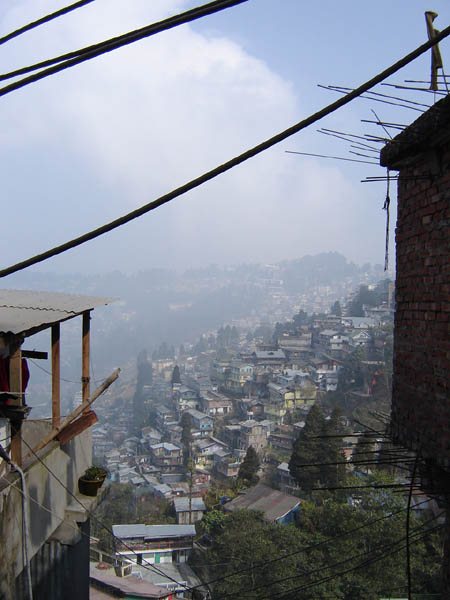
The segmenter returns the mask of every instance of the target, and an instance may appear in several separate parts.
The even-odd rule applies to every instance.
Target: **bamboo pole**
[[[82,317],[82,401],[84,402],[90,397],[90,318],[90,311],[84,311]]]
[[[51,432],[33,449],[32,453],[36,453],[40,450],[56,437],[61,431],[83,412],[85,412],[94,401],[118,378],[121,369],[116,369],[97,389],[90,398],[89,398],[80,405],[68,416],[64,420],[59,426],[53,428]],[[31,455],[31,453],[27,455],[27,457]]]

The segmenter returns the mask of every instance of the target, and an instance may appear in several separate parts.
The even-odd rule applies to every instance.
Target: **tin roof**
[[[43,292],[0,289],[0,334],[18,334],[31,335],[54,324],[74,317],[94,308],[114,301],[114,299],[108,298],[85,296],[51,292]]]
[[[185,512],[190,510],[189,503],[189,497],[180,497],[174,499],[174,506],[176,512]],[[191,510],[196,511],[205,511],[206,507],[202,499],[203,498],[199,498],[195,497],[191,499]]]
[[[113,534],[120,539],[144,537],[146,539],[174,538],[188,536],[193,536],[197,533],[194,525],[178,525],[174,524],[166,525],[125,524],[121,525],[112,525]]]
[[[292,510],[296,508],[301,502],[299,498],[287,495],[279,491],[273,489],[263,484],[259,484],[247,490],[244,494],[237,497],[233,500],[224,505],[224,511],[231,512],[242,509],[253,510],[258,510],[264,512],[264,519],[268,521],[274,521],[280,519]]]

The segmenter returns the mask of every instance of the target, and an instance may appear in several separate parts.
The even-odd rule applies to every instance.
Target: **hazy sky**
[[[0,158],[3,199],[2,267],[80,234],[148,202],[292,124],[333,101],[337,94],[317,88],[318,83],[355,87],[427,40],[423,12],[430,8],[440,14],[434,25],[441,30],[450,23],[450,7],[447,0],[435,0],[432,6],[422,0],[356,1],[249,0],[246,4],[120,49],[1,98]],[[285,149],[348,156],[349,144],[316,133],[319,126],[360,134],[384,135],[380,128],[360,121],[373,118],[371,107],[386,121],[407,124],[421,113],[359,99],[323,121],[200,188],[118,230],[39,266],[44,271],[76,271],[135,270],[157,266],[183,267],[213,263],[266,262],[336,249],[355,262],[383,262],[385,215],[382,209],[386,185],[359,183],[366,175],[384,175],[380,167],[288,155]],[[0,47],[3,72],[134,29],[196,5],[190,0],[97,0],[91,4]],[[70,2],[61,0],[2,0],[0,12],[2,34]],[[405,79],[428,79],[430,59],[428,55],[389,80],[400,83]],[[431,104],[432,94],[394,91],[395,95]],[[444,61],[450,60],[448,40],[440,44]]]

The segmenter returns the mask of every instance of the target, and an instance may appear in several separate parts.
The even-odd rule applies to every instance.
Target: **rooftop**
[[[77,316],[98,306],[105,305],[116,300],[109,298],[83,296],[51,292],[43,292],[12,290],[1,289],[0,294],[0,334],[22,334],[26,336],[31,335],[56,323],[70,319]]]
[[[263,511],[264,515],[264,519],[268,521],[274,521],[280,519],[300,504],[300,499],[292,496],[287,495],[277,490],[275,490],[263,484],[259,484],[249,489],[245,494],[239,496],[224,506],[224,510],[232,512],[243,509]]]
[[[418,155],[422,154],[425,148],[430,149],[442,143],[442,139],[448,136],[448,125],[450,118],[450,97],[446,96],[435,104],[402,132],[391,141],[387,143],[381,151],[380,162],[381,166],[387,166],[392,169],[398,170],[409,162],[413,161]]]
[[[191,507],[189,507],[189,498],[187,497],[174,498],[174,506],[176,512],[185,512],[190,510],[197,511],[205,511],[206,507],[202,499],[203,498],[199,498],[193,497],[191,503]]]
[[[193,536],[197,533],[194,525],[178,525],[174,524],[168,525],[156,525],[134,524],[124,524],[122,525],[112,525],[113,534],[120,539],[135,538],[143,537],[147,539],[176,538],[178,537]]]

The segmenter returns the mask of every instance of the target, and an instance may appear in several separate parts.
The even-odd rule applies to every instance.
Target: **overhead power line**
[[[450,25],[437,36],[423,44],[407,55],[383,71],[360,86],[312,115],[237,156],[183,185],[151,202],[89,232],[44,252],[4,269],[0,271],[0,277],[4,277],[60,254],[85,243],[117,228],[155,209],[196,188],[268,149],[337,110],[387,78],[417,58],[428,50],[434,45],[450,35]]]
[[[256,585],[251,588],[223,594],[219,599],[228,598],[244,592],[253,592],[259,589],[300,578],[305,578],[320,572],[335,568],[359,558],[372,555],[386,550],[390,550],[406,540],[410,539],[414,540],[417,536],[418,532],[426,525],[440,517],[443,513],[436,517],[434,516],[430,519],[417,527],[410,533],[387,544],[381,544],[369,550],[347,557],[332,564],[326,564],[311,570],[267,582],[263,584]],[[426,534],[436,529],[436,527],[427,530]],[[308,585],[314,586],[315,581]],[[287,592],[281,592],[283,595]],[[438,525],[437,528],[443,527]],[[377,557],[372,557],[372,560]]]
[[[274,595],[264,597],[259,600],[272,600],[275,598],[288,598],[291,594],[300,592],[306,589],[312,588],[342,576],[348,573],[375,563],[401,551],[406,548],[406,544],[399,546],[396,541],[391,547],[392,547],[391,551],[365,560],[357,565],[323,578],[307,584],[290,589]],[[441,529],[443,525],[438,525],[428,530],[422,536],[415,535],[412,541],[416,542],[421,540],[434,531]]]
[[[114,535],[113,531],[98,518],[93,512],[88,510],[84,504],[79,499],[64,483],[48,466],[39,456],[22,436],[19,434],[21,440],[27,447],[33,455],[42,465],[48,472],[85,511],[89,517],[93,518],[97,523],[113,537],[113,539],[119,542],[128,550],[133,554],[137,555],[134,549],[126,544],[123,540]],[[144,558],[142,566],[147,570],[151,570],[168,579],[187,590],[193,589],[181,583],[145,559]],[[198,585],[197,587],[202,587],[202,585]]]
[[[214,0],[214,1],[141,28],[84,48],[22,68],[0,76],[0,80],[7,79],[51,65],[55,65],[44,70],[19,80],[0,89],[0,96],[4,95],[59,72],[104,54],[158,33],[201,18],[248,1],[249,0]]]
[[[274,558],[261,562],[254,563],[252,566],[239,569],[227,574],[206,582],[206,585],[211,585],[234,577],[243,573],[250,572],[256,569],[266,567],[277,562],[285,560],[289,558],[318,548],[323,546],[327,546],[336,541],[363,529],[368,528],[375,524],[389,519],[401,513],[405,512],[408,508],[402,508],[388,514],[366,522],[350,530],[345,531],[335,536],[326,538],[324,540],[308,546],[304,546],[299,549],[292,552],[282,554]],[[416,504],[416,506],[427,503],[427,499]]]
[[[325,545],[347,535],[370,526],[378,522],[386,520],[408,509],[400,509],[389,514],[365,523],[351,530],[342,533],[332,538],[329,538],[313,545],[301,548],[301,549],[264,562],[256,564],[249,568],[248,567],[205,583],[190,587],[182,584],[186,591],[193,591],[199,588],[233,577],[238,574],[282,560],[294,555]],[[111,529],[107,526],[95,515],[84,506],[79,500],[41,459],[33,450],[29,444],[21,437],[22,440],[36,458],[46,469],[55,480],[80,504],[90,517],[94,518],[99,524],[104,529],[115,539],[120,542],[132,552],[135,554],[135,551],[121,540],[115,536]],[[152,570],[166,577],[179,585],[180,583],[159,569],[154,565],[145,560],[142,566],[148,570]],[[424,522],[418,529],[421,528],[429,522]],[[426,502],[422,500],[417,506]],[[438,518],[434,516],[431,520]],[[428,533],[433,530],[429,530]]]
[[[5,43],[10,40],[21,35],[26,32],[43,24],[55,19],[81,7],[88,4],[93,2],[95,0],[79,0],[79,1],[67,6],[62,8],[55,12],[47,15],[36,20],[0,38],[0,45]]]

